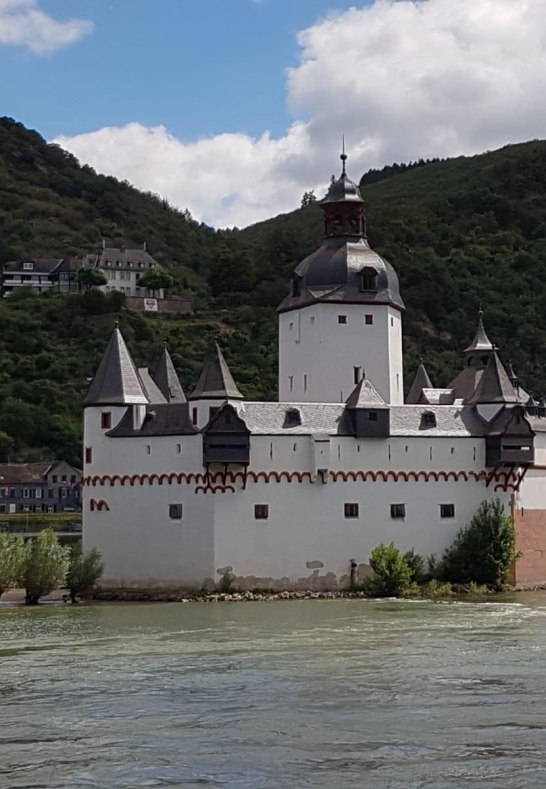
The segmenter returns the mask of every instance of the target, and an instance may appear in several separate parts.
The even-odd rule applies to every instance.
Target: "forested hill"
[[[122,310],[120,323],[138,363],[151,365],[166,337],[187,390],[192,388],[211,340],[219,339],[243,392],[249,397],[276,396],[276,304],[283,298],[293,266],[320,243],[322,232],[321,212],[316,203],[240,231],[215,231],[168,205],[165,201],[80,165],[75,158],[14,121],[0,118],[0,264],[17,257],[79,254],[97,249],[104,237],[111,245],[147,243],[149,251],[175,275],[176,291],[194,296],[198,307],[197,316],[167,323]],[[407,308],[404,320],[407,380],[422,354],[435,384],[444,386],[461,367],[461,351],[473,336],[479,302],[483,305],[486,328],[506,359],[510,357],[525,387],[537,394],[546,393],[546,142],[533,141],[473,157],[393,166],[366,174],[362,180],[370,242],[397,267]],[[23,293],[0,302],[0,457],[79,456],[80,399],[108,338],[121,299],[94,293],[83,296],[33,296]]]

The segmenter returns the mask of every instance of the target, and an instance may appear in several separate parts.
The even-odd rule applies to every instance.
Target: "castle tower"
[[[326,197],[321,202],[324,218],[324,238],[320,248],[303,260],[295,269],[289,293],[279,306],[279,398],[281,402],[344,402],[364,375],[370,381],[387,404],[403,404],[402,336],[401,313],[405,307],[400,295],[398,279],[393,267],[370,248],[366,235],[364,205],[358,186],[349,179],[346,173],[346,156],[342,153],[342,174],[338,180],[333,179]]]
[[[138,372],[117,324],[84,400],[84,466],[87,473],[92,473],[94,461],[105,445],[106,433],[118,424],[127,411],[128,407],[132,408],[133,425],[140,427],[146,412],[146,406],[149,402],[141,383]]]
[[[188,398],[190,402],[190,411],[193,424],[200,429],[206,425],[224,403],[228,402],[235,405],[244,399],[235,382],[228,365],[218,345],[215,343],[215,349],[205,365],[195,388]]]

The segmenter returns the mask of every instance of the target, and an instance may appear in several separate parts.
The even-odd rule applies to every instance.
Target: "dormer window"
[[[301,425],[301,414],[299,410],[295,408],[287,409],[285,413],[285,427],[292,427],[296,426]]]
[[[421,428],[432,428],[437,426],[436,418],[436,414],[431,411],[424,411],[421,416]]]
[[[23,270],[33,270],[33,262],[28,261],[24,261],[26,262],[23,262]]]
[[[378,274],[377,270],[371,267],[366,267],[361,270],[360,275],[360,285],[362,291],[375,290],[377,289],[377,278]]]

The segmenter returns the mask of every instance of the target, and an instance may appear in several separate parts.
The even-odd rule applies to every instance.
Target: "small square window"
[[[345,315],[338,315],[338,324],[347,324],[347,316]]]
[[[436,413],[427,411],[422,413],[421,422],[421,427],[426,428],[432,427],[436,427]]]
[[[364,320],[365,325],[372,325],[374,321],[373,318],[374,316],[371,314],[365,314],[364,319]]]
[[[101,428],[104,429],[110,429],[111,427],[111,412],[102,412],[101,417]]]
[[[169,504],[169,518],[173,520],[181,520],[183,516],[183,506],[180,502],[176,504]]]
[[[269,515],[269,505],[265,504],[254,504],[254,516],[256,520],[261,520],[268,519]]]
[[[440,504],[440,514],[441,518],[453,518],[455,515],[455,508],[454,504]]]
[[[404,518],[406,513],[405,512],[405,504],[391,504],[390,507],[391,518],[396,519]]]
[[[376,411],[372,411],[368,412],[368,420],[371,421],[376,422],[378,419],[378,415]]]
[[[358,518],[359,514],[359,503],[344,503],[344,512],[345,518]]]

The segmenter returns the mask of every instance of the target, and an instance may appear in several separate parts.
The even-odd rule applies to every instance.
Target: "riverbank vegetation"
[[[505,514],[502,502],[497,498],[492,501],[483,501],[469,524],[460,530],[451,546],[447,548],[439,561],[432,555],[426,560],[412,550],[404,554],[392,543],[379,545],[371,552],[369,564],[374,574],[363,581],[360,588],[370,596],[389,597],[419,596],[428,598],[449,597],[458,591],[479,594],[501,591],[507,581],[512,566],[518,555],[515,549],[515,533],[512,519]]]
[[[72,602],[76,602],[78,597],[87,597],[92,595],[102,574],[103,567],[100,556],[96,550],[84,553],[80,542],[71,547],[62,545],[53,530],[45,529],[34,538],[26,539],[18,535],[0,532],[0,596],[6,591],[12,588],[21,588],[25,590],[25,601],[27,605],[36,605],[41,598],[60,588],[67,588]]]

